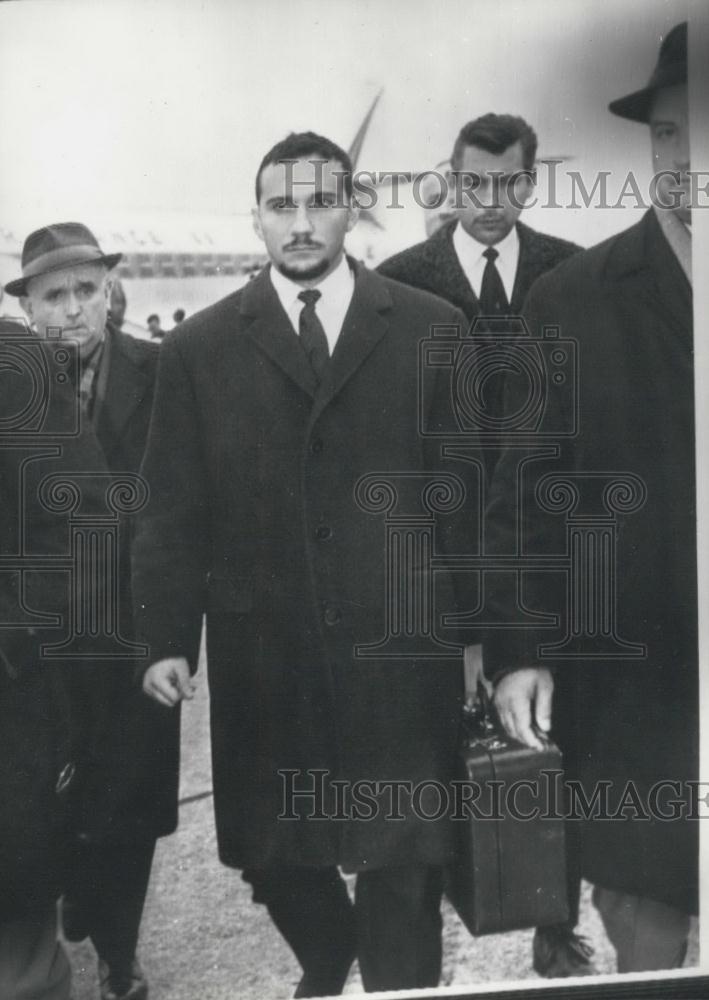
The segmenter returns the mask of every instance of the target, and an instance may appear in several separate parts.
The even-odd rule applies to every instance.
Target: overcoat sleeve
[[[150,647],[143,668],[164,658],[186,656],[192,671],[196,670],[205,600],[210,534],[208,494],[199,416],[193,385],[178,338],[167,336],[161,349],[153,411],[141,473],[149,488],[149,501],[139,517],[132,552],[132,585],[137,636]]]
[[[486,513],[486,548],[488,556],[547,556],[565,551],[564,519],[551,513],[540,504],[538,488],[547,476],[560,477],[574,470],[576,459],[569,430],[574,419],[575,397],[573,393],[555,392],[548,381],[544,387],[543,418],[545,428],[558,431],[558,436],[529,439],[524,447],[514,438],[502,448],[493,478]],[[491,574],[485,594],[486,620],[494,625],[484,635],[485,671],[489,678],[496,681],[510,671],[530,667],[555,668],[549,660],[540,660],[539,646],[549,641],[550,632],[523,622],[527,612],[557,615],[564,613],[566,598],[566,579],[560,572],[522,570],[518,586],[511,586],[511,574]],[[545,276],[532,286],[522,311],[533,341],[540,341],[545,326],[559,324],[561,317],[559,300],[555,287]],[[527,378],[507,373],[504,391],[504,414],[513,415],[524,411],[529,393]]]
[[[455,417],[456,393],[451,380],[452,372],[442,366],[436,368],[436,377],[431,386],[430,396],[421,399],[426,411],[423,418],[428,430],[439,436],[425,436],[423,442],[426,466],[434,474],[442,472],[454,475],[461,485],[463,501],[458,509],[437,516],[436,542],[442,554],[453,559],[458,556],[479,555],[481,528],[480,502],[484,491],[485,461],[478,432],[474,427],[460,428]],[[477,571],[452,572],[454,604],[439,608],[444,615],[472,612],[480,603],[480,588]],[[464,344],[471,324],[460,309],[450,308],[441,314],[440,323],[451,331],[451,335]],[[480,630],[468,627],[455,627],[446,637],[464,645],[480,641]],[[450,446],[457,446],[466,456],[465,460],[450,458],[447,453]]]

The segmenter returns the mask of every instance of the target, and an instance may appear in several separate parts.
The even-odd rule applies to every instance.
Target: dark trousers
[[[128,844],[80,844],[76,850],[65,898],[74,913],[74,919],[84,925],[99,957],[107,963],[113,975],[122,976],[129,974],[137,945],[141,921],[155,847],[155,839],[150,839]]]
[[[578,779],[579,750],[577,732],[577,720],[584,710],[573,670],[560,670],[555,678],[552,711],[553,724],[552,737],[562,751],[565,780]],[[573,930],[579,921],[582,868],[582,829],[578,821],[568,819],[565,823],[565,854],[567,878],[567,894],[569,909],[568,927]],[[563,807],[568,811],[571,805],[566,785]]]
[[[442,950],[440,904],[442,892],[442,870],[421,865],[361,872],[357,878],[354,905],[350,900],[345,883],[335,867],[322,869],[289,867],[244,871],[243,878],[253,886],[253,901],[265,904],[274,923],[295,954],[305,972],[296,996],[336,995],[342,991],[352,962],[357,956],[365,991],[437,987],[440,978]]]

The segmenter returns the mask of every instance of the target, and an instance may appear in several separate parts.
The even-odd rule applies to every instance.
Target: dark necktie
[[[299,317],[299,331],[301,342],[309,359],[311,365],[319,381],[323,378],[329,359],[329,349],[326,335],[315,310],[315,305],[322,293],[314,289],[301,291],[298,297],[304,304]]]
[[[495,262],[500,253],[492,247],[488,247],[483,255],[487,260],[482,279],[480,299],[480,315],[485,316],[502,316],[509,314],[509,305],[504,286]]]

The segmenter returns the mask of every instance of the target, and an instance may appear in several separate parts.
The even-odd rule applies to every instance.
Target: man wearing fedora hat
[[[134,955],[157,835],[171,833],[176,826],[177,776],[177,721],[143,696],[133,681],[135,662],[125,660],[75,665],[69,672],[83,736],[80,794],[75,804],[76,854],[63,906],[64,934],[73,941],[90,935],[99,957],[102,1000],[140,1000],[147,995],[147,984]],[[34,231],[25,241],[22,258],[22,277],[6,285],[5,291],[17,297],[39,336],[52,336],[57,329],[78,343],[80,370],[77,388],[83,415],[92,426],[109,470],[115,474],[139,472],[147,435],[159,349],[156,344],[129,337],[109,319],[114,269],[122,254],[104,254],[91,230],[79,223],[59,223]],[[121,635],[131,637],[130,557],[127,524],[121,534],[118,571]]]
[[[603,656],[553,661],[554,675],[539,650],[546,638],[536,633],[498,629],[485,651],[496,682],[496,705],[509,734],[533,746],[550,727],[552,690],[574,676],[577,719],[567,741],[567,771],[580,781],[587,797],[606,787],[610,801],[604,815],[581,816],[582,873],[594,886],[594,898],[623,972],[669,968],[683,964],[692,913],[697,913],[698,843],[688,783],[698,777],[698,679],[692,317],[691,225],[687,80],[687,23],[674,27],[663,40],[657,65],[647,86],[610,104],[611,113],[649,127],[655,175],[653,207],[633,227],[571,258],[533,285],[523,311],[533,333],[550,323],[579,342],[579,433],[560,446],[560,455],[525,479],[523,536],[535,551],[557,551],[557,524],[535,504],[534,489],[546,472],[584,483],[608,470],[631,474],[647,494],[635,512],[619,519],[615,595],[618,635],[636,644],[637,659]],[[520,455],[511,448],[504,450],[496,473],[488,516],[490,550],[508,552],[517,534],[512,504]],[[527,607],[548,609],[551,586],[548,574],[528,574],[524,598]],[[492,589],[490,611],[508,622],[513,611],[503,592]],[[513,378],[506,386],[506,406],[514,413],[520,401]],[[566,606],[563,593],[552,597],[556,609]],[[566,721],[554,717],[554,729]]]

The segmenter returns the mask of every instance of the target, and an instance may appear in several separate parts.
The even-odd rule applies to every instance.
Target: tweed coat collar
[[[240,313],[246,324],[245,331],[281,370],[314,399],[314,413],[320,412],[338,392],[365,360],[388,329],[389,321],[386,315],[393,304],[385,279],[368,269],[360,263],[348,258],[355,275],[354,293],[326,376],[318,387],[312,369],[269,278],[270,265],[245,287],[240,302]]]
[[[422,246],[424,265],[429,272],[428,286],[440,296],[461,308],[469,318],[478,314],[480,309],[479,302],[461,266],[453,244],[453,232],[457,224],[455,220],[440,227]],[[525,296],[534,280],[556,263],[552,256],[553,251],[547,238],[519,221],[516,225],[520,245],[518,263],[510,305],[511,313],[520,313]]]

